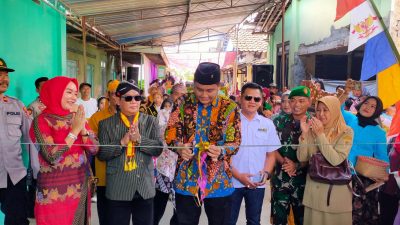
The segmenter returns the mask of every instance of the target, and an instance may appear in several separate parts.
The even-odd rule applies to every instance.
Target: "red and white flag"
[[[353,9],[350,13],[351,13],[350,18],[351,21],[350,26],[350,31],[348,47],[348,52],[352,51],[356,48],[364,44],[371,38],[384,31],[377,16],[369,2],[366,1],[361,4]]]
[[[365,1],[366,0],[337,0],[336,17],[334,21],[336,21],[340,19],[344,16],[350,11],[354,8],[356,7]]]

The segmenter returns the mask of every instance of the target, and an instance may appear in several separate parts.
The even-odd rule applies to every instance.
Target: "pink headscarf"
[[[63,109],[61,103],[64,92],[67,86],[70,82],[73,82],[76,86],[77,90],[78,88],[78,83],[76,79],[63,76],[59,76],[51,79],[45,82],[40,92],[40,99],[42,102],[46,107],[46,108],[43,112],[43,113],[54,114],[60,116],[64,116],[70,114],[70,111],[68,110]]]

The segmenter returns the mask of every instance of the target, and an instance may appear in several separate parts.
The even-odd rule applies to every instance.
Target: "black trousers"
[[[0,197],[1,211],[5,214],[5,218],[4,225],[29,225],[29,222],[27,218],[27,195],[26,176],[16,184],[14,185],[11,180],[9,176],[7,176],[7,188],[0,188]]]
[[[228,197],[208,198],[204,199],[204,206],[205,210],[208,220],[208,225],[225,225],[229,223],[231,210],[231,196],[226,196]],[[176,209],[178,220],[180,225],[195,225],[199,224],[199,220],[201,213],[201,207],[198,206],[195,201],[195,197],[191,196],[176,194]]]
[[[37,180],[33,180],[32,185],[27,187],[27,214],[28,218],[34,218],[34,209],[36,197],[36,192],[37,184],[36,186]]]
[[[107,217],[109,225],[129,225],[131,216],[132,216],[132,223],[136,225],[153,225],[153,198],[149,199],[144,199],[136,192],[134,199],[130,201],[117,201],[108,199],[107,206]]]
[[[97,189],[97,207],[99,222],[100,225],[106,225],[108,224],[107,215],[107,201],[108,201],[105,195],[106,191],[106,187],[104,186],[98,186]]]
[[[385,225],[389,224],[389,225],[393,224],[396,216],[399,204],[399,200],[398,196],[394,195],[390,195],[381,191],[379,193],[380,213],[380,225]]]
[[[154,200],[154,225],[159,225],[159,223],[164,214],[169,197],[169,194],[167,193],[162,192],[158,190],[156,190],[156,194]],[[177,225],[179,224],[177,219],[176,210],[174,210],[173,215],[171,218],[170,223],[170,225]]]

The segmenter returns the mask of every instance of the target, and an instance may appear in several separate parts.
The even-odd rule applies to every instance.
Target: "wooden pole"
[[[81,27],[82,25],[82,30],[83,48],[83,80],[84,82],[88,82],[87,79],[87,61],[86,42],[86,18],[87,17],[83,16],[81,22],[82,22]]]

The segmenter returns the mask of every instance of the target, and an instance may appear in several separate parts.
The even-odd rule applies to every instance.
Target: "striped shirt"
[[[120,147],[120,142],[124,135],[128,132],[128,129],[121,120],[119,112],[113,116],[107,119],[100,121],[99,126],[99,141],[101,145],[98,154],[98,158],[107,162],[106,171],[106,197],[111,200],[124,201],[131,201],[134,197],[135,193],[138,192],[142,198],[147,199],[155,197],[154,172],[154,167],[152,157],[161,155],[163,142],[159,132],[158,121],[155,117],[141,113],[139,117],[139,130],[141,137],[141,141],[140,146],[160,146],[160,148],[154,147],[135,147],[135,160],[137,164],[137,168],[132,171],[124,171],[124,165],[126,154],[126,147]]]

